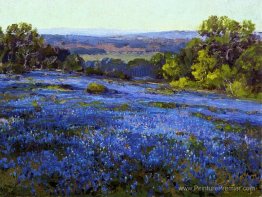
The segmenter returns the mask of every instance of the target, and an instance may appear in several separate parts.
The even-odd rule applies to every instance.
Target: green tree
[[[203,41],[199,38],[193,38],[193,39],[189,41],[184,49],[183,48],[179,54],[180,61],[189,71],[190,69],[190,68],[194,63],[197,58],[198,54],[198,51],[202,49],[203,47]]]
[[[209,72],[207,75],[207,80],[206,82],[209,87],[214,87],[218,89],[228,90],[231,94],[235,94],[233,92],[232,85],[234,81],[237,76],[237,69],[235,68],[230,69],[229,65],[225,64],[218,68],[213,71],[214,72]]]
[[[133,66],[149,65],[151,65],[149,61],[143,58],[136,58],[128,62],[128,66],[132,67]]]
[[[25,23],[21,23],[17,24],[13,24],[7,27],[6,34],[5,32],[4,39],[4,56],[2,57],[2,61],[3,63],[14,64],[22,66],[24,71],[29,70],[35,65],[37,57],[39,54],[39,50],[43,45],[44,41],[42,37],[38,34],[36,29],[32,29],[32,25]]]
[[[39,59],[40,64],[39,62],[38,68],[42,69],[46,69],[55,68],[58,66],[53,65],[57,63],[57,58],[58,60],[57,54],[55,50],[55,48],[48,44],[44,48],[43,46],[40,50]]]
[[[255,29],[255,25],[250,21],[246,21],[246,20],[241,23],[238,22],[225,16],[220,17],[214,16],[210,16],[208,19],[203,21],[198,32],[201,36],[205,37],[205,44],[208,50],[208,53],[216,58],[218,62],[218,66],[220,65],[227,64],[232,67],[243,51],[256,42],[257,38],[253,33]]]
[[[83,58],[78,55],[74,54],[72,54],[68,56],[67,57],[63,63],[63,70],[66,71],[70,71],[68,72],[75,71],[81,71],[83,70],[83,66],[84,62]]]
[[[198,51],[203,48],[202,43],[202,42],[199,38],[195,38],[190,41],[187,44],[185,48],[181,50],[178,54],[171,56],[170,54],[165,56],[165,63],[163,67],[162,68],[162,72],[165,79],[172,80],[177,80],[182,77],[192,78],[191,69],[192,64],[196,61],[198,55]]]
[[[213,57],[210,56],[206,50],[200,50],[198,53],[198,57],[196,62],[193,66],[192,64],[192,73],[196,80],[197,80],[203,83],[204,86],[208,84],[207,81],[207,75],[214,70],[215,67],[217,63],[217,60]]]
[[[158,53],[155,54],[151,57],[150,62],[154,67],[156,71],[157,78],[163,78],[163,72],[162,68],[165,63],[166,63],[166,59],[168,54]]]
[[[261,91],[262,89],[262,48],[260,39],[254,34],[255,26],[251,21],[245,20],[241,23],[229,18],[225,16],[220,17],[214,16],[210,16],[208,19],[203,21],[198,32],[203,38],[202,40],[198,38],[193,39],[177,54],[167,59],[163,67],[163,74],[166,79],[172,80],[171,85],[176,88],[196,87],[201,86],[202,88],[217,89],[223,90],[233,95],[242,97],[253,96],[251,97],[262,95]]]
[[[257,92],[262,92],[262,43],[260,42],[248,48],[248,49],[244,51],[238,59],[235,64],[235,66],[238,70],[238,72],[242,79],[252,92],[259,93]]]
[[[3,44],[4,34],[2,30],[2,27],[0,27],[0,57],[2,53],[4,48],[4,42]]]
[[[62,65],[63,63],[70,54],[70,52],[68,49],[64,49],[52,46],[48,44],[46,45],[40,49],[38,59],[39,61],[38,68],[43,69],[62,69]]]
[[[162,66],[163,74],[164,78],[168,80],[176,80],[182,77],[184,69],[183,70],[183,65],[180,64],[178,55],[173,55],[173,56],[166,59],[166,63]]]

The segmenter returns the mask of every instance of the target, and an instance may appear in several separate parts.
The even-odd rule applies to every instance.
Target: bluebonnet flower
[[[141,173],[145,185],[150,185],[152,181],[155,186],[150,193],[168,191],[168,185],[174,185],[177,190],[182,186],[189,184],[192,179],[197,179],[201,185],[217,185],[216,180],[220,170],[227,173],[227,177],[232,177],[232,183],[239,185],[244,185],[248,183],[252,186],[257,186],[261,177],[261,169],[260,158],[261,148],[259,139],[249,135],[246,131],[236,132],[227,132],[219,130],[213,122],[191,115],[197,112],[227,121],[242,123],[249,120],[252,126],[261,126],[261,105],[253,102],[243,101],[236,102],[229,98],[214,100],[217,96],[206,97],[192,93],[184,93],[169,96],[148,94],[144,85],[138,86],[130,84],[121,85],[116,82],[111,84],[103,82],[109,88],[118,89],[121,95],[86,95],[84,91],[86,84],[97,79],[86,77],[71,78],[71,75],[50,72],[47,76],[44,72],[38,71],[27,74],[20,82],[27,83],[27,77],[32,77],[36,82],[50,84],[72,84],[75,90],[68,92],[60,92],[36,87],[33,96],[29,94],[25,97],[0,103],[1,113],[8,117],[8,124],[0,125],[0,168],[4,170],[12,168],[18,179],[19,184],[29,183],[33,195],[35,192],[34,183],[40,183],[47,193],[69,195],[84,192],[109,192],[111,184],[116,182],[120,185],[124,183],[129,186],[131,190],[136,190],[141,183]],[[149,103],[154,101],[186,104],[186,109],[164,109],[150,106]],[[1,91],[8,89],[6,82],[13,84],[18,82],[0,75]],[[132,110],[122,111],[113,111],[111,106],[117,106],[126,103],[131,103]],[[37,110],[31,105],[34,100],[41,106],[41,110]],[[253,109],[259,109],[259,114],[246,114]],[[209,110],[207,106],[215,107],[219,109],[215,112]],[[188,142],[190,135],[193,140],[190,147]],[[200,106],[195,106],[195,100],[201,102]],[[92,103],[98,101],[103,103],[101,105]],[[79,102],[88,103],[82,107]],[[229,111],[236,108],[236,112]],[[15,89],[14,94],[19,93]]]

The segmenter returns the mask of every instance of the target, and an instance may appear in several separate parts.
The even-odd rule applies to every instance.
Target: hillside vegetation
[[[0,72],[5,73],[21,73],[35,69],[61,69],[68,72],[75,71],[80,72],[84,71],[87,74],[96,74],[127,79],[138,76],[139,77],[163,78],[168,81],[173,88],[178,89],[191,89],[195,90],[202,89],[218,91],[239,97],[245,97],[258,99],[262,99],[262,56],[261,58],[262,46],[261,41],[258,35],[254,33],[255,25],[250,21],[239,22],[224,16],[220,17],[214,16],[210,16],[207,20],[203,21],[198,30],[199,37],[191,39],[183,49],[181,41],[179,47],[169,39],[157,46],[170,46],[175,47],[178,52],[164,50],[164,53],[152,53],[152,57],[145,58],[138,56],[131,57],[119,56],[124,57],[124,61],[118,58],[111,58],[96,60],[100,57],[93,57],[89,55],[84,56],[84,59],[75,53],[87,52],[82,47],[71,50],[71,55],[68,46],[68,41],[72,42],[76,37],[68,36],[61,36],[54,37],[46,35],[42,38],[31,25],[25,23],[9,25],[5,33],[0,28]],[[149,51],[154,48],[154,42],[135,39],[131,36],[129,44],[126,44],[121,40],[114,38],[108,38],[101,42],[101,38],[97,38],[93,40],[93,44],[102,46],[107,42],[115,47],[130,47],[134,49],[139,48],[138,44],[149,49],[135,52],[143,56],[144,52]],[[104,53],[101,57],[111,56],[103,48],[97,49],[87,49],[92,52]],[[81,37],[81,42],[90,45],[91,37]],[[60,38],[59,47],[56,44]]]
[[[255,26],[251,21],[238,22],[225,16],[221,17],[211,16],[201,24],[198,32],[204,39],[194,38],[178,53],[165,59],[165,63],[162,68],[163,68],[164,76],[167,80],[171,81],[171,85],[175,88],[189,88],[198,89],[219,90],[240,97],[250,97],[260,99],[262,98],[262,43],[258,36],[254,34]]]

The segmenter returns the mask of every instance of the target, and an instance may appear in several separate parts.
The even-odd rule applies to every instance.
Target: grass
[[[122,104],[113,108],[114,111],[126,111],[130,110],[130,106],[128,104],[124,103],[125,104]]]
[[[150,102],[149,105],[155,107],[161,108],[168,109],[176,108],[177,107],[175,103],[171,103],[159,102]]]
[[[155,88],[157,89],[153,88],[147,88],[147,92],[153,94],[158,94],[169,95],[173,95],[174,93],[174,91],[172,89],[168,88],[164,88],[160,87],[162,88]]]
[[[86,61],[91,61],[102,60],[102,59],[107,57],[109,58],[120,59],[127,63],[132,60],[138,58],[143,58],[147,60],[150,60],[151,58],[155,53],[151,52],[152,53],[141,53],[143,54],[135,53],[110,53],[94,55],[90,55],[86,54],[80,56]]]
[[[41,111],[42,108],[41,108],[40,104],[36,101],[32,101],[32,105],[35,109],[37,111]]]
[[[130,111],[131,109],[131,107],[126,103],[119,105],[111,107],[105,107],[103,102],[97,101],[93,101],[88,103],[86,102],[78,102],[78,105],[82,107],[93,107],[100,110],[108,110],[122,112],[126,111]]]
[[[173,91],[175,92],[184,91],[195,92],[207,94],[218,94],[222,96],[223,97],[227,96],[227,97],[235,99],[239,99],[252,101],[260,103],[262,103],[262,94],[260,93],[259,93],[256,95],[250,94],[252,95],[246,96],[239,96],[233,95],[222,90],[214,89],[211,90],[203,88],[199,85],[198,87],[197,85],[194,87],[188,87],[182,88],[172,87],[172,84],[171,86]]]
[[[200,150],[201,151],[205,150],[205,147],[202,141],[197,140],[197,138],[193,135],[192,134],[189,138],[188,144],[189,150],[195,151],[197,154]]]
[[[184,104],[171,103],[169,102],[149,102],[149,105],[153,107],[155,107],[167,109],[171,109],[183,107],[181,108],[184,108],[188,106]]]
[[[104,93],[108,90],[107,89],[104,85],[97,83],[93,83],[95,82],[91,83],[87,86],[86,92],[87,91],[89,93],[97,94]]]
[[[71,91],[71,88],[69,86],[65,85],[50,85],[45,88],[49,90],[64,91]]]
[[[254,137],[255,138],[259,138],[261,134],[260,135],[261,130],[259,126],[250,125],[249,123],[242,124],[234,122],[230,122],[211,116],[206,115],[198,112],[199,113],[192,113],[192,115],[206,120],[209,121],[213,122],[213,125],[214,123],[216,129],[227,132],[235,132],[239,133],[244,132],[250,136]]]
[[[0,102],[7,102],[13,100],[17,100],[25,98],[26,96],[25,94],[21,95],[17,95],[13,94],[6,92],[8,93],[0,93],[0,100],[1,98]]]
[[[78,102],[78,104],[82,107],[94,107],[98,108],[102,106],[100,105],[103,105],[103,102],[97,101],[93,101],[89,103],[85,102]]]

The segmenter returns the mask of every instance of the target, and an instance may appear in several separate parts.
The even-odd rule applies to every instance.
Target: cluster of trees
[[[54,47],[50,45],[44,43],[44,39],[39,35],[36,29],[33,29],[31,25],[26,23],[21,23],[19,24],[13,24],[7,27],[5,33],[0,26],[0,73],[15,73],[17,74],[29,71],[33,69],[52,69],[75,70],[73,69],[79,70],[80,66],[84,60],[77,55],[71,55],[68,49],[62,49],[58,47]]]
[[[162,63],[162,67],[163,77],[171,82],[171,85],[177,88],[196,88],[213,89],[225,91],[235,96],[246,97],[250,96],[255,97],[262,97],[262,43],[259,37],[255,33],[254,35],[255,25],[250,21],[244,21],[241,23],[224,16],[220,17],[214,16],[210,16],[207,20],[203,21],[198,32],[202,38],[193,38],[179,54],[167,55],[164,59],[163,54],[158,63]]]
[[[166,53],[158,53],[153,56],[150,61],[143,59],[136,59],[129,62],[125,67],[137,70],[138,65],[144,69],[153,68],[155,77],[169,80],[174,88],[201,88],[213,90],[221,90],[236,96],[245,97],[262,97],[262,43],[259,37],[254,33],[255,25],[250,21],[238,22],[225,16],[220,17],[212,16],[203,21],[198,31],[201,38],[193,38],[178,54]],[[44,40],[30,24],[22,23],[9,25],[4,33],[0,26],[0,73],[21,73],[29,71],[33,69],[61,69],[65,71],[86,71],[91,74],[95,71],[96,65],[87,68],[83,59],[77,54],[70,54],[70,50],[56,47],[44,43]],[[131,73],[125,73],[128,69],[123,69],[124,63],[120,60],[106,60],[106,62],[101,61],[102,67],[107,72],[125,78]],[[104,73],[99,70],[99,74]]]
[[[161,66],[155,66],[152,62],[147,60],[143,58],[136,58],[132,60],[131,60],[127,63],[120,59],[108,58],[104,58],[100,61],[87,61],[84,69],[86,74],[89,75],[95,74],[96,75],[102,75],[110,77],[125,79],[130,79],[136,77],[144,77],[153,78],[157,77],[157,72],[158,74],[161,70]]]
[[[25,23],[21,23],[17,24],[13,24],[7,27],[4,33],[0,26],[0,73],[20,74],[26,72],[30,71],[34,69],[60,69],[67,72],[74,71],[80,72],[84,71],[88,74],[108,74],[109,76],[122,78],[129,79],[130,77],[124,71],[128,70],[123,65],[127,65],[131,67],[141,65],[147,66],[152,65],[149,61],[142,59],[136,59],[126,64],[121,60],[117,59],[110,59],[110,61],[103,62],[103,60],[98,64],[102,65],[96,70],[91,67],[90,68],[86,68],[84,60],[79,55],[74,53],[70,55],[70,51],[68,49],[64,49],[46,44],[43,37],[39,34],[38,34],[37,30],[32,28],[32,25]],[[157,69],[161,71],[161,66],[157,65]],[[162,76],[162,72],[160,75]]]

